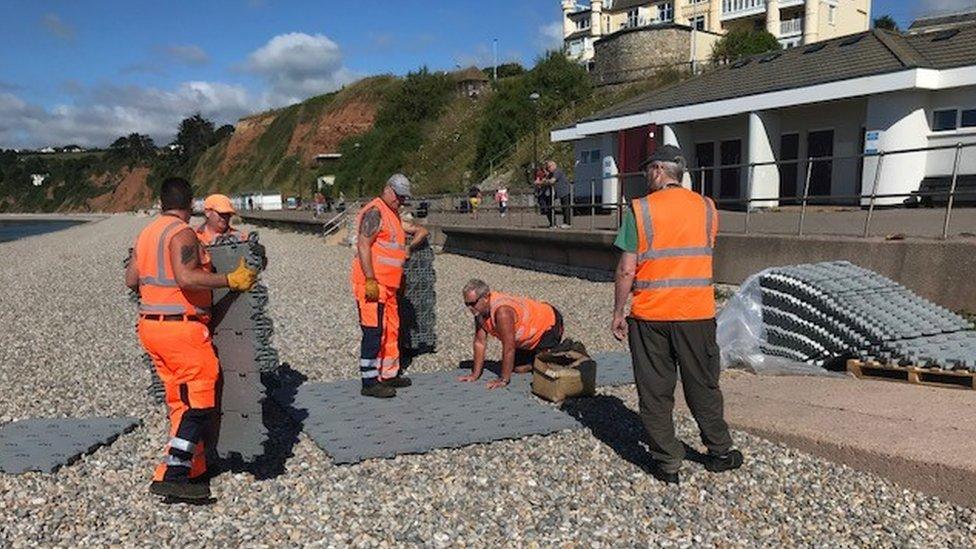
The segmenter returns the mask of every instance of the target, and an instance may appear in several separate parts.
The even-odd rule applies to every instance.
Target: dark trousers
[[[676,472],[685,456],[683,443],[675,437],[673,421],[674,392],[679,370],[686,401],[698,425],[703,443],[711,454],[724,454],[733,447],[727,424],[723,417],[723,397],[719,387],[720,365],[719,350],[715,340],[715,320],[663,322],[647,321],[628,318],[629,342],[639,399],[640,416],[648,435],[651,455],[665,471]]]
[[[546,217],[547,223],[550,227],[554,225],[552,206],[552,198],[548,190],[546,190],[537,194],[537,199],[539,206],[539,210],[542,215]]]
[[[572,205],[570,196],[564,196],[559,198],[561,209],[563,224],[570,225],[571,223],[571,215]]]

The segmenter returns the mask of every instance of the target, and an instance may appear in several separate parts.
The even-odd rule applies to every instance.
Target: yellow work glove
[[[246,266],[243,258],[241,258],[235,270],[227,274],[228,287],[232,290],[240,292],[246,292],[251,290],[257,281],[257,271]]]
[[[367,302],[378,302],[380,294],[380,290],[378,282],[375,278],[367,278],[365,286],[365,298]]]

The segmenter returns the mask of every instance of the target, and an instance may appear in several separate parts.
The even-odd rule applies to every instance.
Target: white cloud
[[[563,46],[563,25],[561,21],[555,21],[538,27],[537,42],[541,49],[546,51],[553,50],[561,50]]]
[[[299,101],[307,97],[333,91],[356,79],[356,75],[342,64],[342,52],[337,44],[322,34],[289,33],[276,36],[263,46],[250,54],[245,64],[245,69],[263,78],[269,87],[268,98],[270,102],[279,104]]]
[[[41,22],[42,26],[51,34],[63,40],[72,40],[75,35],[75,29],[63,21],[61,19],[57,14],[51,13],[47,13],[42,17]]]
[[[31,147],[75,143],[85,146],[105,146],[119,136],[135,132],[149,134],[159,145],[168,142],[175,136],[178,123],[185,117],[198,111],[218,124],[232,123],[242,116],[269,107],[238,86],[214,82],[192,81],[183,83],[173,90],[134,86],[102,86],[87,93],[74,104],[62,104],[49,109],[29,104],[11,93],[0,93],[0,147]]]

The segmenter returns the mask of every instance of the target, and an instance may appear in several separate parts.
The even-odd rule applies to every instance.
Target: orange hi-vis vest
[[[169,246],[173,236],[190,226],[182,220],[173,216],[161,215],[140,233],[135,244],[136,263],[139,279],[140,304],[139,309],[140,314],[180,314],[205,316],[210,314],[211,290],[188,290],[179,288],[174,274]]]
[[[483,320],[483,328],[494,337],[499,338],[495,321],[495,314],[499,307],[506,306],[511,307],[515,312],[515,344],[518,349],[531,350],[537,346],[545,332],[555,324],[555,313],[552,307],[545,303],[521,297],[508,295],[496,292],[489,292],[490,311],[488,318]]]
[[[713,271],[712,255],[718,228],[718,216],[712,200],[680,187],[668,187],[631,202],[638,231],[637,267],[632,289],[631,316],[640,320],[667,321],[706,320],[715,317],[715,303],[712,283]]]
[[[361,209],[357,216],[355,227],[358,236],[363,215],[374,207],[381,213],[381,223],[375,240],[371,248],[372,263],[373,271],[376,279],[381,285],[395,289],[400,287],[403,274],[403,267],[406,260],[406,235],[398,214],[394,211],[380,198],[375,198]],[[358,253],[352,259],[352,284],[363,286],[367,280],[360,264]]]

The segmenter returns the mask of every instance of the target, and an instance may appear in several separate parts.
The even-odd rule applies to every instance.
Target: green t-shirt
[[[638,236],[636,220],[632,210],[628,209],[624,212],[622,219],[622,223],[618,231],[617,236],[614,242],[614,246],[624,252],[632,253],[636,253],[638,248]]]

